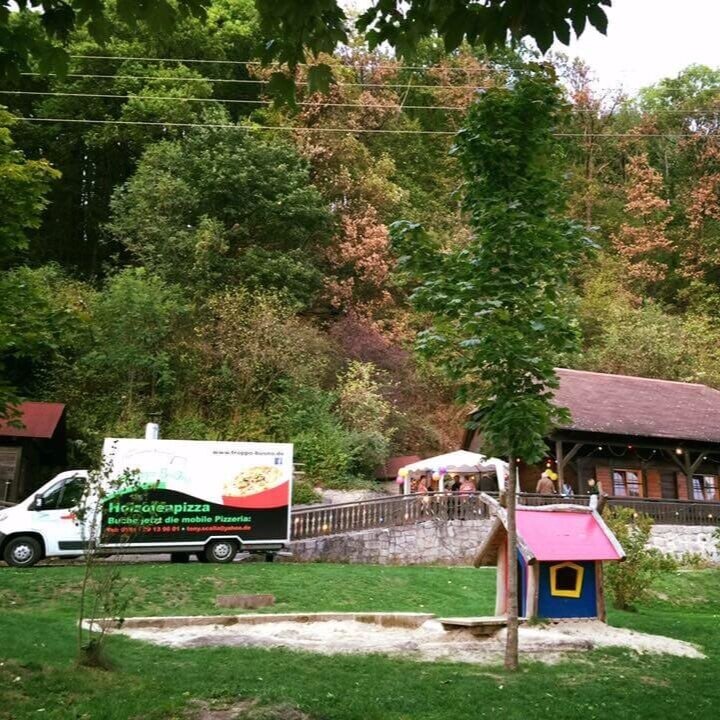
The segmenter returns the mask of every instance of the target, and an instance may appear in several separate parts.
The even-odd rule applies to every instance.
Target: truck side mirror
[[[34,497],[32,505],[32,509],[35,510],[41,510],[43,507],[43,497],[39,494]]]

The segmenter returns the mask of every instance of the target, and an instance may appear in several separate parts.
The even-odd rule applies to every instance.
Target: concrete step
[[[473,635],[480,636],[490,636],[507,626],[507,618],[503,616],[477,616],[475,617],[460,617],[438,618],[438,620],[446,631],[462,630],[470,630]]]

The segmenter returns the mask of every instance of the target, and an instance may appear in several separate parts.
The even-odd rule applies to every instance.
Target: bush
[[[353,471],[354,461],[354,451],[347,433],[339,426],[328,425],[310,429],[291,438],[295,448],[295,458],[302,467],[310,481],[323,487],[340,489],[353,486],[355,478]]]
[[[606,570],[606,583],[612,596],[614,607],[624,610],[634,609],[639,602],[646,598],[653,583],[662,573],[674,571],[677,567],[675,561],[654,549],[646,548],[654,520],[648,516],[637,512],[630,508],[612,507],[608,511],[604,519],[617,538],[625,553],[626,559],[622,562],[608,564]]]
[[[277,396],[274,403],[269,409],[276,438],[294,443],[294,459],[305,474],[307,481],[315,485],[339,488],[350,486],[353,482],[354,448],[349,434],[343,427],[333,409],[336,401],[335,394],[316,387],[300,386],[286,386],[284,394]]]
[[[320,496],[315,490],[312,484],[308,481],[303,479],[304,480],[295,480],[293,484],[292,499],[293,505],[305,505],[318,503],[322,500]]]

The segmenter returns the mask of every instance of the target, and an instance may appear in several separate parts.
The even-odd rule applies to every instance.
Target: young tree
[[[458,135],[455,151],[464,170],[463,201],[475,234],[467,246],[444,252],[417,225],[397,224],[393,232],[402,255],[401,263],[418,283],[412,297],[418,308],[430,312],[434,324],[419,336],[419,349],[434,356],[459,384],[461,400],[470,401],[481,410],[477,424],[482,432],[486,452],[510,457],[510,473],[506,488],[510,558],[516,553],[515,502],[515,459],[536,463],[546,452],[544,438],[553,423],[566,416],[552,404],[552,389],[558,385],[554,369],[558,356],[577,347],[576,327],[567,316],[563,293],[570,271],[580,255],[582,244],[579,226],[561,217],[564,203],[556,160],[557,147],[553,134],[563,103],[552,72],[543,66],[531,66],[517,74],[506,87],[496,87],[479,96],[468,116],[466,126]],[[507,668],[517,668],[517,563],[509,562]]]

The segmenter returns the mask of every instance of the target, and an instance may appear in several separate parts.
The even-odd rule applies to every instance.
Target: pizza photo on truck
[[[26,500],[0,514],[0,552],[7,564],[26,568],[44,557],[80,556],[88,542],[103,554],[169,553],[175,562],[185,562],[193,555],[203,562],[231,562],[239,551],[264,552],[270,560],[274,553],[286,547],[289,541],[293,464],[293,444],[113,438],[107,438],[103,447],[106,490],[93,499],[96,521],[91,528],[77,518],[77,503],[91,485],[87,470],[61,473]]]

